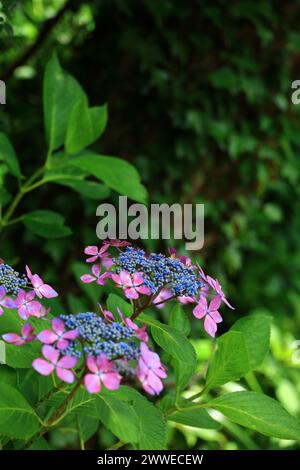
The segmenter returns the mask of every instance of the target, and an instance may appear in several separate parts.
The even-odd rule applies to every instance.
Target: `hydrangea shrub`
[[[124,241],[110,240],[99,246],[89,246],[85,248],[87,272],[81,275],[81,283],[98,285],[99,295],[105,284],[122,295],[110,294],[105,305],[98,304],[94,311],[62,314],[54,308],[48,308],[44,303],[58,296],[58,292],[27,266],[22,276],[6,263],[0,264],[0,330],[6,346],[6,367],[7,381],[1,379],[0,428],[4,447],[10,445],[25,449],[46,445],[45,434],[61,425],[68,416],[87,419],[92,434],[96,432],[95,422],[102,422],[119,440],[116,446],[127,445],[142,449],[166,449],[166,427],[168,421],[205,429],[219,429],[220,422],[215,420],[210,410],[218,410],[233,422],[266,435],[287,439],[299,439],[300,424],[273,399],[257,391],[243,389],[232,393],[217,394],[220,386],[248,375],[261,363],[267,353],[270,333],[270,318],[262,315],[242,318],[227,332],[219,337],[207,369],[205,381],[196,378],[197,358],[192,344],[188,338],[191,329],[185,308],[199,320],[199,326],[213,341],[222,318],[219,308],[234,308],[225,296],[220,283],[187,257],[178,256],[174,249],[166,255],[153,253],[148,254]],[[174,303],[168,325],[159,321],[160,311],[167,303]],[[200,389],[195,395],[188,393],[189,385],[195,376]],[[12,383],[13,368],[19,380]],[[169,387],[175,376],[175,391]]]

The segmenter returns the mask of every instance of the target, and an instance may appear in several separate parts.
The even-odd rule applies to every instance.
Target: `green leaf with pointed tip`
[[[130,387],[121,386],[120,389],[112,393],[120,399],[126,402],[130,403],[137,416],[138,424],[138,438],[137,447],[142,450],[162,450],[166,449],[166,424],[162,412],[156,407],[145,397],[136,390]]]
[[[65,147],[67,154],[72,155],[80,152],[98,139],[105,129],[107,121],[107,105],[91,108],[88,107],[88,102],[86,96],[83,94],[81,98],[76,102],[72,109],[69,120],[65,144]]]
[[[109,187],[119,193],[128,196],[129,198],[142,203],[146,203],[148,198],[146,188],[141,184],[139,174],[135,168],[128,162],[119,158],[99,155],[90,151],[86,151],[75,157],[70,160],[71,164],[85,172],[90,174],[102,181]]]
[[[221,396],[205,404],[209,407],[217,410],[224,414],[229,419],[235,423],[265,435],[285,439],[300,440],[300,422],[294,418],[275,400],[261,393],[244,391],[240,392],[229,393]]]
[[[270,334],[270,317],[262,315],[257,315],[250,317],[244,318],[235,323],[229,331],[217,339],[217,349],[209,365],[206,380],[206,386],[208,390],[213,387],[222,385],[230,381],[239,379],[255,368],[260,365],[268,351]]]
[[[0,132],[0,162],[5,162],[9,170],[12,175],[18,178],[21,178],[22,176],[17,156],[13,147],[10,141],[6,135],[2,132]]]
[[[52,239],[65,237],[70,235],[72,232],[70,228],[64,225],[64,218],[59,214],[55,212],[46,210],[38,210],[28,213],[22,217],[22,221],[25,226],[36,235],[46,238],[52,238]]]
[[[102,392],[101,394],[97,396],[96,403],[96,413],[99,418],[107,429],[108,429],[120,439],[125,442],[131,442],[133,443],[138,442],[139,436],[138,418],[131,405],[122,401],[113,394],[111,393]]]
[[[63,70],[55,53],[53,54],[46,67],[45,71],[43,91],[44,117],[47,141],[51,152],[64,144],[66,134],[70,115],[74,105],[80,100],[84,93],[80,85],[76,79]]]
[[[169,320],[169,325],[177,329],[182,332],[185,336],[188,336],[191,330],[191,326],[188,318],[183,308],[180,304],[175,304],[170,313]]]
[[[186,405],[188,405],[179,411],[175,411],[166,417],[169,420],[181,424],[193,427],[218,430],[220,428],[220,424],[211,417],[208,412],[204,409],[195,409],[195,404],[190,404],[185,400]],[[181,404],[181,408],[183,408],[182,403]]]

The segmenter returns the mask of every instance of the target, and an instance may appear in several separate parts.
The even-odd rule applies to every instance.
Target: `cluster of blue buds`
[[[134,332],[132,329],[117,322],[109,322],[99,317],[96,313],[89,312],[73,315],[61,315],[60,317],[64,322],[66,327],[71,330],[77,329],[79,334],[77,339],[71,342],[63,354],[80,357],[81,353],[80,348],[80,342],[83,344],[84,352],[86,356],[104,354],[110,359],[114,359],[137,360],[140,354],[139,348],[134,341],[127,341],[133,337]]]
[[[7,264],[0,264],[0,284],[5,288],[6,294],[10,295],[17,296],[20,288],[26,287],[28,281],[25,275],[21,275],[10,266]]]
[[[127,271],[132,274],[138,271],[143,274],[144,281],[144,285],[150,288],[151,292],[154,293],[159,289],[163,287],[168,287],[176,296],[188,296],[195,297],[202,286],[203,285],[196,271],[191,267],[186,265],[178,258],[167,257],[162,254],[153,253],[147,256],[144,250],[128,247],[114,259],[115,266],[118,273],[122,270]]]

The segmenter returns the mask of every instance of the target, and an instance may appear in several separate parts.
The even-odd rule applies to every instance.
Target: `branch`
[[[2,75],[2,81],[8,82],[12,77],[16,69],[26,63],[37,51],[45,41],[54,28],[59,22],[69,8],[71,4],[70,0],[67,0],[66,4],[59,10],[55,16],[46,21],[42,26],[35,42],[19,57],[10,65]]]

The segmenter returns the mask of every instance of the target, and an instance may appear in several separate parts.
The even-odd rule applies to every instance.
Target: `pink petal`
[[[31,280],[32,276],[31,270],[30,270],[29,266],[26,265],[25,269],[26,268],[27,277],[30,279],[28,280]]]
[[[104,285],[107,279],[111,277],[111,273],[107,273],[107,272],[103,274],[97,279],[96,283],[99,285]]]
[[[105,387],[110,390],[116,390],[120,387],[121,375],[116,372],[111,372],[107,373],[101,374],[101,379]]]
[[[21,332],[23,337],[26,338],[30,336],[30,334],[31,336],[34,330],[31,324],[29,323],[27,323],[22,327]]]
[[[122,285],[130,287],[132,286],[132,280],[130,274],[126,271],[120,271],[119,275]]]
[[[11,298],[7,297],[2,300],[1,301],[1,305],[6,308],[10,309],[14,309],[16,308],[16,304],[15,303]]]
[[[134,272],[133,279],[133,283],[135,286],[139,286],[139,285],[143,284],[144,280],[144,279],[141,273],[137,272],[135,274]]]
[[[206,315],[204,322],[204,328],[205,330],[210,336],[215,337],[215,336],[217,329],[217,325],[210,315]]]
[[[32,275],[31,279],[30,279],[34,288],[38,288],[42,286],[44,283],[42,279],[37,274],[33,274],[35,275]]]
[[[230,308],[234,310],[235,309],[224,296],[222,299],[225,304]]]
[[[116,274],[113,274],[111,275],[112,279],[115,283],[120,285],[121,283],[120,276]]]
[[[96,264],[92,266],[91,270],[93,274],[95,277],[99,277],[99,276],[101,272],[101,267],[100,265],[96,265]]]
[[[46,298],[53,298],[58,296],[58,294],[50,285],[44,284],[41,287],[40,285],[39,292]]]
[[[56,342],[56,347],[60,350],[65,350],[69,345],[69,341],[68,341],[64,339],[58,339],[57,344]]]
[[[86,361],[87,366],[90,371],[96,373],[98,372],[98,367],[95,358],[93,356],[89,356]]]
[[[134,299],[134,300],[138,298],[139,298],[139,294],[137,292],[134,288],[125,288],[124,292],[126,297],[130,299]]]
[[[210,312],[209,313],[209,314],[213,319],[216,323],[221,323],[223,320],[219,312],[217,311],[212,311]]]
[[[86,262],[89,263],[95,263],[93,262],[97,261],[98,257],[98,254],[97,256],[93,256],[86,259]]]
[[[65,330],[65,325],[63,321],[59,318],[58,319],[57,317],[52,320],[52,327],[55,332],[59,335],[61,335]]]
[[[107,256],[107,257],[102,258],[101,262],[102,264],[105,268],[106,269],[110,269],[110,268],[114,263],[112,259]]]
[[[9,333],[2,335],[3,340],[7,342],[8,343],[15,343],[21,339],[21,338],[18,334],[14,333]]]
[[[101,389],[101,384],[99,376],[98,376],[94,374],[86,374],[84,378],[84,383],[85,387],[89,393],[93,393],[91,394],[98,393]]]
[[[98,355],[96,359],[96,362],[98,371],[113,371],[113,365],[108,359],[106,355],[102,353],[103,354]]]
[[[74,329],[74,330],[67,331],[67,332],[63,334],[63,337],[64,339],[73,340],[77,338],[79,333],[78,334],[78,330]]]
[[[145,286],[138,286],[140,287],[136,287],[136,290],[140,293],[144,295],[151,295],[151,291],[149,287]]]
[[[205,298],[202,302],[198,303],[198,304],[193,310],[193,314],[196,318],[200,319],[204,317],[207,313],[207,302]]]
[[[50,363],[43,359],[38,358],[33,361],[32,366],[35,370],[41,374],[46,376],[50,375],[53,371],[54,369],[54,365]]]
[[[56,369],[56,373],[59,378],[63,381],[67,383],[73,383],[75,379],[75,377],[72,371],[62,368],[58,367]]]
[[[45,358],[52,362],[52,363],[56,364],[60,354],[59,351],[52,347],[53,346],[44,345],[42,348],[42,352]]]
[[[39,317],[41,313],[42,308],[43,308],[41,304],[37,301],[31,301],[27,306],[27,310],[30,315],[32,316]]]
[[[20,308],[19,306],[18,313],[19,315],[23,320],[27,320],[29,318],[30,314],[28,311],[28,310],[25,306],[21,306]]]
[[[88,255],[92,255],[94,256],[98,255],[98,251],[99,251],[97,246],[88,246],[84,249],[84,253]]]
[[[96,280],[97,279],[93,276],[88,274],[85,274],[80,277],[80,278],[83,283],[90,283]]]
[[[161,366],[160,358],[159,358],[158,354],[157,354],[150,350],[146,344],[147,343],[141,343],[140,350],[141,348],[141,353],[142,357],[146,364],[148,366],[152,368],[156,368]]]
[[[79,360],[75,357],[71,356],[64,356],[58,361],[57,366],[58,367],[68,369],[75,367],[78,361]]]
[[[222,300],[220,296],[218,295],[217,295],[213,297],[209,305],[209,310],[212,311],[218,310],[221,304]]]
[[[57,334],[50,330],[43,330],[37,335],[37,339],[41,342],[45,344],[53,344],[58,338]]]

